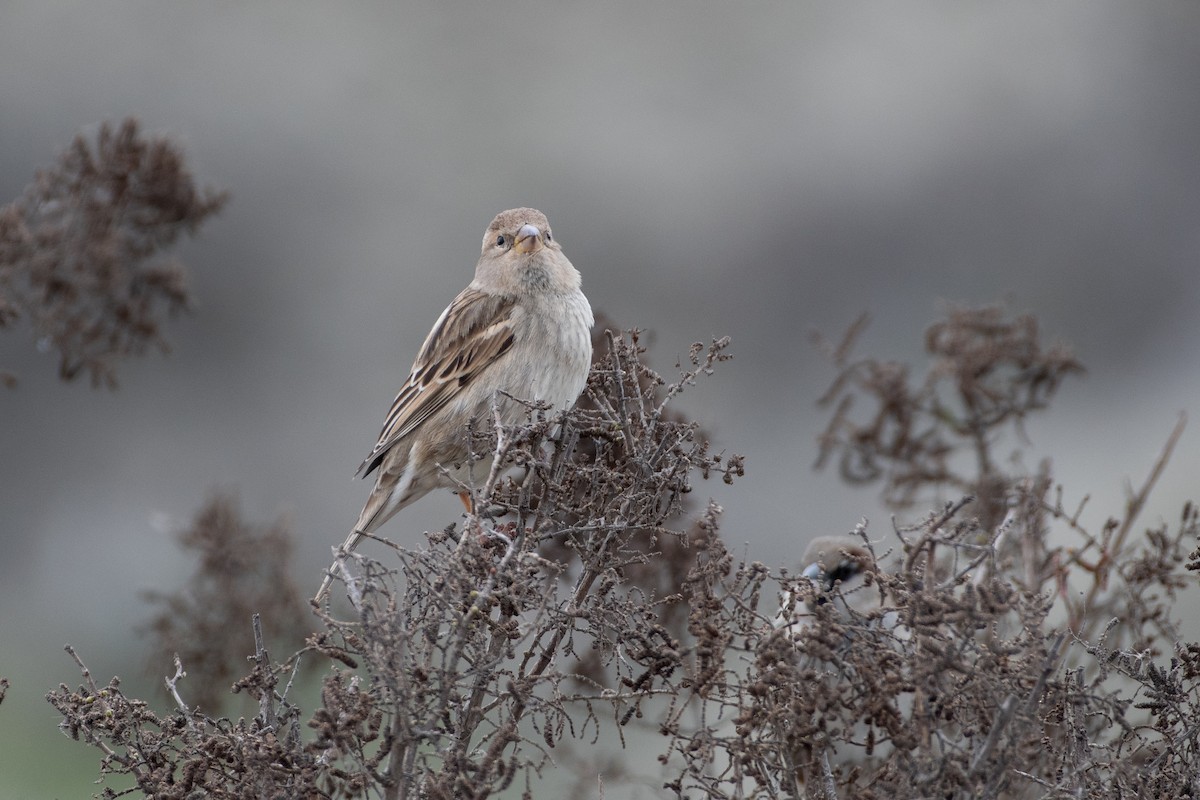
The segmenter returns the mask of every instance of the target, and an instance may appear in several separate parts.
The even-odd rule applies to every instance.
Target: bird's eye
[[[551,231],[547,228],[546,235],[546,241],[549,242],[553,241],[553,237]]]
[[[505,245],[506,240],[504,235],[499,235],[496,241],[496,245],[502,247]]]

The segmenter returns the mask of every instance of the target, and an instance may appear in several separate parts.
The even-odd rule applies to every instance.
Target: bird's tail
[[[371,493],[354,527],[336,554],[336,559],[325,575],[319,590],[313,601],[320,604],[327,594],[335,576],[342,569],[348,554],[353,552],[365,536],[371,534],[401,509],[417,499],[419,495],[411,493],[402,496],[399,502],[391,503],[395,488],[394,484],[385,484],[385,478],[381,476],[375,488]]]
[[[343,544],[338,550],[336,560],[326,572],[321,585],[313,601],[318,604],[322,602],[327,594],[334,579],[335,571],[340,569],[345,562],[345,556],[354,551],[361,541],[365,534],[357,527],[348,535]]]

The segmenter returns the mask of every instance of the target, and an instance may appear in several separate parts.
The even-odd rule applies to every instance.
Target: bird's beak
[[[825,571],[819,562],[815,562],[806,567],[801,574],[804,578],[815,582],[824,580]]]
[[[523,254],[529,254],[535,252],[543,246],[540,236],[540,230],[535,226],[531,224],[525,224],[518,230],[514,246],[517,251]]]

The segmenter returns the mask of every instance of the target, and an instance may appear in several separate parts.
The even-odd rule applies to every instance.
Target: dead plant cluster
[[[626,576],[655,577],[649,582],[681,584],[663,573],[684,570],[687,558],[666,566],[656,543],[687,538],[677,524],[696,475],[718,474],[730,482],[743,471],[740,457],[712,453],[695,425],[670,412],[669,401],[727,357],[725,339],[694,348],[671,385],[642,362],[638,333],[608,334],[582,403],[564,418],[550,419],[532,406],[528,425],[475,430],[478,454],[495,451],[498,465],[473,486],[479,513],[467,516],[465,526],[431,533],[424,548],[395,547],[392,565],[354,554],[342,583],[354,613],[345,618],[329,607],[315,609],[322,628],[295,657],[270,669],[260,666],[236,688],[257,693],[263,710],[254,720],[230,724],[183,704],[164,718],[150,714],[146,703],[124,698],[117,683],[101,689],[89,681],[76,691],[63,686],[49,699],[64,716],[64,730],[105,750],[104,771],[132,775],[140,791],[156,797],[245,797],[247,775],[257,776],[256,795],[275,797],[487,797],[511,787],[531,796],[563,739],[595,739],[601,718],[626,725],[653,699],[676,692],[687,679],[687,653],[662,619],[665,609],[685,601],[679,591],[664,595]],[[278,686],[296,670],[296,658],[323,658],[336,665],[325,678],[320,705],[306,722],[313,734],[301,737],[298,712]],[[178,674],[168,682],[176,698],[187,695]],[[716,509],[710,509],[705,522],[714,533]]]
[[[84,682],[49,694],[66,734],[100,749],[102,777],[133,781],[133,789],[104,788],[107,797],[137,792],[154,798],[380,798],[603,797],[625,784],[650,795],[690,798],[1046,798],[1193,797],[1200,794],[1200,644],[1184,641],[1173,604],[1200,571],[1200,514],[1189,503],[1175,524],[1141,530],[1138,518],[1183,428],[1177,427],[1147,482],[1098,530],[1083,523],[1083,501],[1070,510],[1046,460],[1026,475],[997,455],[1013,426],[1047,407],[1062,382],[1081,367],[1064,347],[1043,347],[1035,321],[989,308],[955,310],[928,332],[929,371],[913,380],[908,366],[848,357],[859,327],[830,353],[840,372],[825,400],[834,409],[821,450],[853,482],[878,483],[898,510],[924,502],[938,510],[886,532],[858,523],[852,536],[870,554],[855,582],[827,584],[733,555],[721,539],[717,505],[697,511],[686,503],[697,476],[733,480],[743,472],[742,458],[713,452],[696,425],[671,411],[674,398],[726,359],[726,339],[695,347],[671,383],[646,366],[639,334],[602,333],[584,401],[558,419],[531,405],[527,425],[469,430],[475,453],[499,455],[469,486],[477,511],[417,546],[393,545],[385,560],[354,554],[338,578],[348,605],[314,607],[317,630],[294,655],[275,663],[267,650],[260,613],[280,631],[296,628],[295,589],[286,572],[286,530],[245,525],[227,500],[213,501],[183,540],[201,555],[196,581],[175,597],[153,597],[161,610],[150,627],[164,646],[183,655],[165,684],[173,705],[165,712],[124,694],[119,679],[101,687],[72,649]],[[0,289],[61,350],[65,377],[87,368],[95,380],[111,381],[113,357],[160,341],[154,308],[179,308],[185,299],[173,268],[142,266],[154,251],[221,205],[185,186],[173,151],[142,142],[130,125],[101,135],[97,157],[82,143],[0,220]],[[215,687],[228,681],[230,631],[253,616],[253,670],[232,686],[257,702],[257,714],[235,721],[217,716]],[[318,706],[306,715],[294,700],[294,680],[310,662],[325,671]],[[603,776],[576,755],[597,745],[613,755]],[[580,771],[574,790],[548,789],[572,764]],[[184,678],[189,660],[208,678],[193,689]],[[779,514],[804,524],[785,503]]]
[[[853,536],[873,554],[864,580],[848,594],[753,563],[738,563],[712,546],[703,573],[703,602],[691,602],[697,641],[695,694],[681,698],[665,728],[672,746],[663,761],[678,765],[669,786],[680,797],[924,798],[929,797],[1057,798],[1194,797],[1200,790],[1200,698],[1195,643],[1184,642],[1174,604],[1200,565],[1200,516],[1189,502],[1177,522],[1136,533],[1139,515],[1183,429],[1181,419],[1145,484],[1096,532],[1081,523],[1084,501],[1068,512],[1045,460],[1034,475],[1001,474],[996,455],[1006,424],[1045,407],[1063,377],[1080,369],[1065,348],[1042,349],[1032,319],[1007,320],[999,308],[953,310],[926,338],[933,363],[927,375],[911,382],[903,365],[847,358],[854,334],[833,352],[841,371],[826,399],[837,407],[823,441],[826,457],[838,457],[846,478],[879,481],[898,506],[945,490],[969,492],[916,524],[876,533],[861,522]]]
[[[187,308],[189,294],[182,265],[164,252],[184,233],[193,233],[228,200],[225,194],[197,188],[180,151],[168,138],[145,136],[131,117],[114,130],[107,122],[100,127],[94,144],[80,134],[52,168],[40,171],[21,197],[0,209],[0,329],[26,318],[41,348],[58,352],[60,376],[67,381],[87,372],[93,385],[116,386],[116,365],[122,357],[144,354],[149,348],[168,349],[161,330],[163,320]],[[5,372],[0,376],[11,386],[16,378]]]
[[[151,662],[155,675],[174,657],[185,663],[193,680],[188,682],[191,706],[213,712],[220,708],[232,682],[242,674],[246,655],[255,648],[251,628],[244,623],[258,613],[267,637],[299,646],[310,630],[301,593],[293,576],[292,554],[294,543],[289,526],[281,519],[266,527],[245,522],[232,493],[214,493],[178,537],[179,547],[197,560],[192,578],[175,593],[145,592],[144,599],[158,611],[142,628],[155,644]]]

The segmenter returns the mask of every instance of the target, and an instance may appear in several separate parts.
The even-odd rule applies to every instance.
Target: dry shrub
[[[1008,426],[1045,407],[1063,378],[1082,369],[1065,348],[1042,348],[1034,321],[992,308],[954,310],[926,336],[933,362],[926,376],[910,379],[907,366],[848,356],[861,324],[831,353],[841,370],[825,400],[836,409],[822,441],[824,462],[836,460],[848,481],[879,483],[897,508],[953,490],[970,493],[918,523],[873,535],[862,522],[855,533],[874,555],[866,603],[755,563],[734,563],[727,555],[707,582],[701,630],[720,632],[701,641],[701,649],[724,651],[695,661],[697,673],[710,675],[669,720],[670,748],[663,760],[677,770],[668,785],[679,797],[923,798],[928,797],[1181,797],[1200,791],[1200,686],[1195,668],[1197,645],[1182,642],[1173,608],[1199,560],[1197,509],[1186,504],[1178,523],[1134,535],[1138,516],[1182,431],[1181,420],[1146,482],[1097,533],[1080,522],[1082,506],[1068,513],[1045,460],[1033,475],[1003,474],[994,455]],[[801,624],[777,625],[779,588],[790,597]],[[688,726],[695,718],[721,722]]]
[[[175,657],[181,659],[194,679],[189,695],[193,706],[214,714],[219,711],[231,685],[244,668],[246,654],[255,647],[248,621],[256,613],[264,619],[266,634],[274,641],[298,648],[312,629],[306,622],[303,600],[291,574],[293,543],[290,527],[281,519],[266,527],[249,523],[242,518],[236,497],[229,493],[214,493],[186,527],[176,534],[181,549],[195,557],[196,568],[188,582],[175,593],[146,592],[143,597],[159,610],[142,630],[152,637],[154,651],[149,661],[156,668]]]
[[[870,358],[850,360],[852,347],[868,321],[860,317],[837,346],[817,339],[840,373],[819,402],[834,411],[820,442],[819,469],[836,455],[841,477],[853,485],[883,480],[885,501],[899,510],[934,501],[930,488],[974,495],[984,529],[997,525],[1005,514],[1005,494],[1015,477],[1001,473],[995,454],[996,438],[1010,423],[1018,428],[1030,413],[1045,409],[1065,378],[1084,370],[1064,345],[1042,346],[1036,319],[1026,314],[1009,320],[999,306],[976,309],[950,309],[946,320],[933,324],[926,333],[924,345],[933,362],[923,378],[911,381],[909,365]],[[864,402],[872,405],[871,411],[856,418],[852,412]]]
[[[412,547],[396,546],[384,562],[355,553],[341,578],[353,611],[317,608],[321,629],[302,652],[331,662],[319,706],[305,724],[287,696],[296,658],[273,665],[259,641],[254,672],[236,687],[259,699],[259,715],[235,724],[198,714],[183,702],[179,671],[169,682],[178,708],[163,716],[92,681],[51,695],[68,732],[103,749],[105,772],[132,774],[140,790],[153,796],[460,798],[546,795],[543,780],[571,761],[571,741],[619,750],[633,731],[660,741],[658,764],[582,776],[573,796],[594,797],[656,769],[654,792],[683,798],[1182,797],[1200,792],[1200,645],[1182,641],[1172,607],[1200,569],[1199,514],[1188,504],[1176,524],[1136,534],[1141,511],[1183,427],[1177,428],[1145,485],[1097,532],[1065,507],[1046,460],[1031,475],[1001,471],[995,453],[1013,424],[1046,406],[1063,379],[1081,368],[1064,348],[1043,348],[1033,321],[993,309],[955,310],[929,333],[932,369],[910,385],[907,367],[848,358],[849,342],[833,351],[842,369],[829,396],[836,413],[822,445],[853,480],[879,480],[890,499],[909,504],[949,491],[961,496],[913,523],[879,534],[862,521],[854,534],[871,555],[859,597],[729,553],[719,533],[720,509],[710,503],[688,527],[684,503],[696,475],[740,476],[742,459],[712,453],[694,424],[669,412],[670,400],[723,359],[725,341],[696,349],[670,385],[644,364],[638,335],[609,336],[589,380],[586,401],[558,421],[531,407],[528,425],[472,431],[478,453],[496,450],[511,469],[478,476],[476,514]],[[636,750],[606,764],[636,761]]]
[[[321,704],[308,722],[316,738],[301,742],[295,710],[277,690],[296,662],[259,669],[237,687],[259,697],[262,711],[254,720],[232,724],[200,714],[180,699],[175,714],[155,718],[144,703],[124,699],[116,685],[101,689],[89,680],[76,692],[63,686],[49,698],[64,715],[65,730],[106,750],[105,771],[132,775],[141,791],[156,796],[244,797],[254,775],[254,795],[275,796],[485,797],[512,785],[532,790],[558,741],[595,735],[599,714],[629,722],[649,699],[675,688],[683,672],[684,652],[659,617],[663,607],[680,602],[624,578],[662,558],[656,542],[686,540],[685,530],[675,527],[696,476],[718,474],[731,481],[743,471],[741,459],[711,453],[696,425],[669,412],[670,401],[727,357],[725,339],[693,348],[676,381],[669,384],[642,362],[638,333],[611,335],[589,378],[586,401],[559,420],[532,406],[528,425],[472,431],[478,454],[494,451],[517,475],[496,468],[476,487],[478,514],[468,516],[465,527],[432,533],[423,548],[394,547],[395,567],[355,554],[356,569],[342,576],[355,613],[343,620],[327,608],[315,609],[324,627],[305,648],[337,664],[324,681]],[[176,674],[169,683],[178,698],[188,694]],[[182,631],[197,617],[177,608]],[[597,661],[597,671],[585,673],[571,666]],[[144,767],[148,747],[154,751],[155,769]],[[220,531],[231,526],[203,524],[196,529]],[[716,509],[706,515],[715,530]]]
[[[179,149],[167,138],[144,136],[133,119],[126,119],[115,130],[106,123],[101,125],[94,144],[80,134],[52,168],[41,170],[19,199],[0,209],[0,329],[26,317],[41,348],[58,351],[60,376],[67,381],[87,372],[94,386],[116,387],[116,366],[122,357],[144,354],[149,348],[168,350],[162,331],[163,321],[188,307],[188,290],[182,265],[165,253],[183,233],[193,233],[226,203],[226,194],[197,188]],[[4,372],[3,377],[10,386],[16,379]]]

